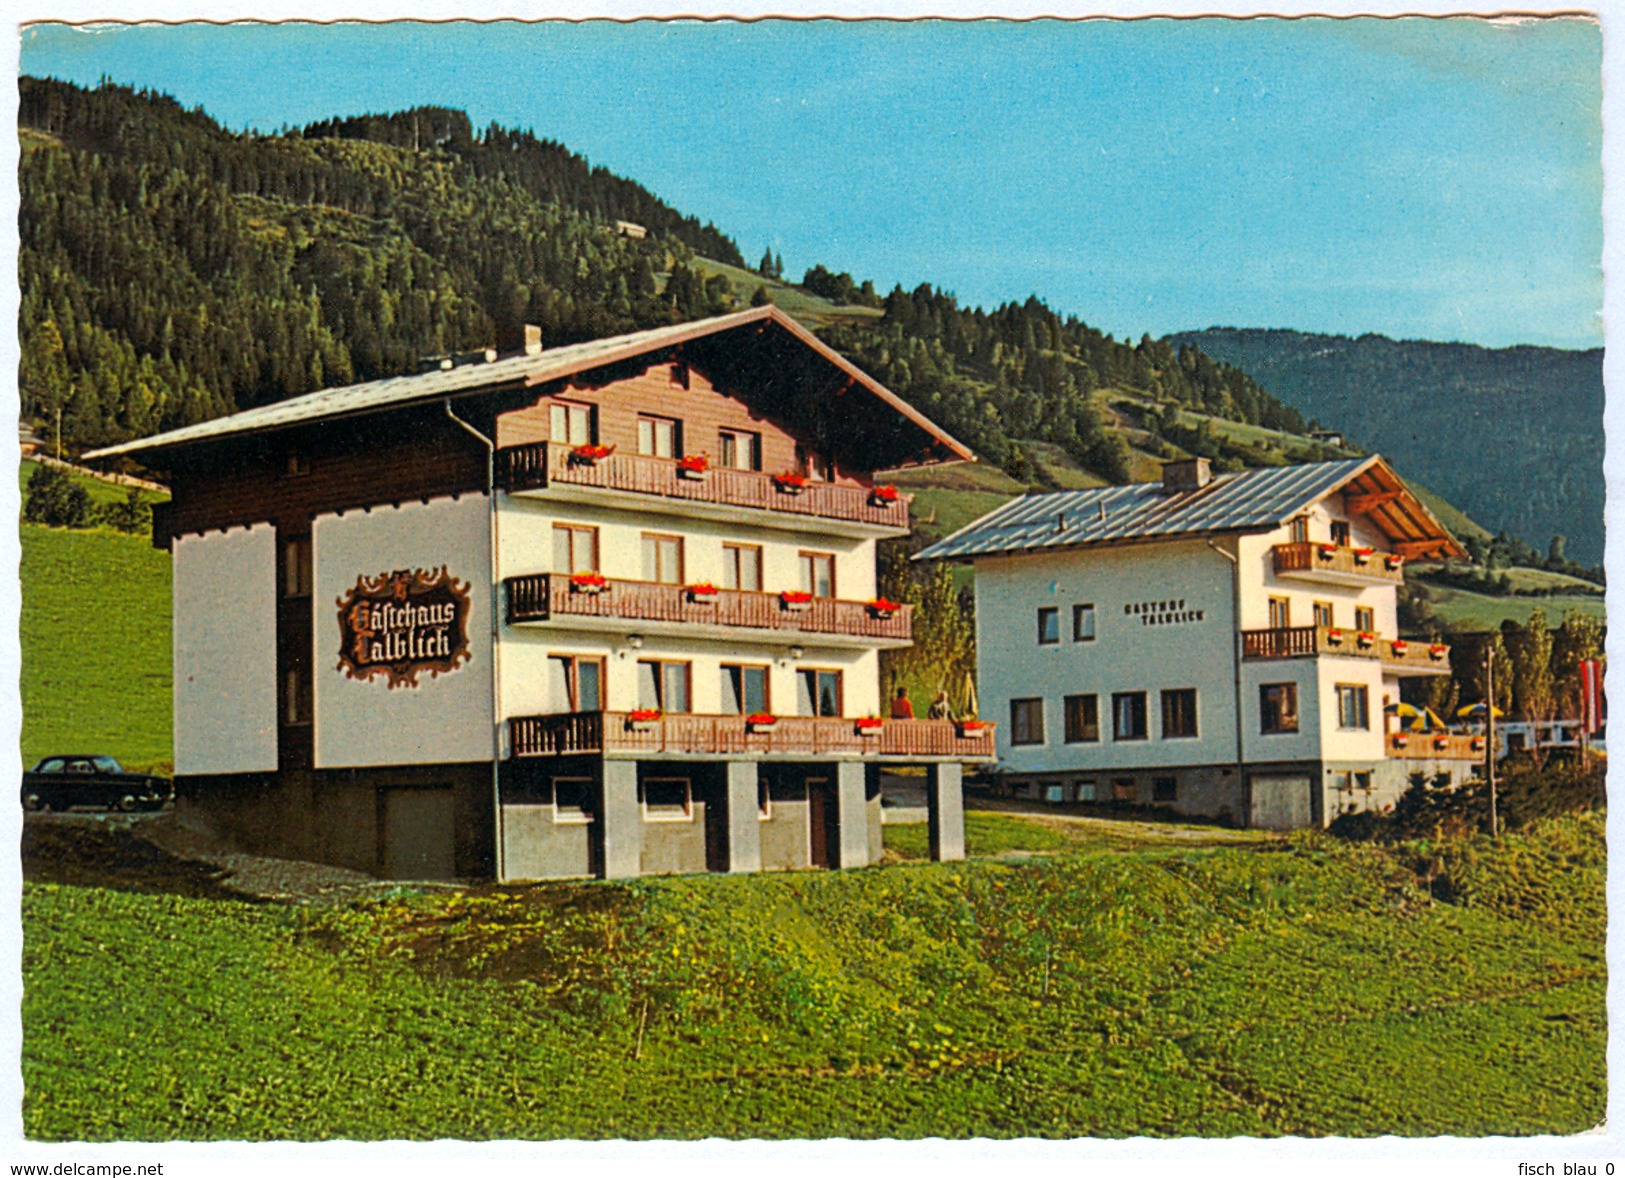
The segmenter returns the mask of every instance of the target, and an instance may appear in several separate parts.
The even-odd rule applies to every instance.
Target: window
[[[723,548],[723,588],[759,592],[762,586],[761,577],[762,551],[760,546],[724,543]]]
[[[1197,722],[1197,698],[1196,689],[1165,689],[1161,693],[1162,715],[1162,735],[1163,739],[1176,738],[1193,738],[1198,735]]]
[[[1265,734],[1295,733],[1299,730],[1297,699],[1297,684],[1288,683],[1261,684],[1260,690],[1261,731]]]
[[[802,581],[801,588],[816,597],[831,598],[835,596],[835,557],[830,554],[802,551],[800,555],[801,573]]]
[[[554,552],[553,562],[555,573],[572,573],[594,571],[598,568],[597,528],[587,526],[555,524],[553,528]]]
[[[1268,602],[1269,629],[1282,629],[1290,627],[1290,604],[1289,599],[1277,597],[1269,597]]]
[[[795,453],[797,468],[813,481],[834,481],[835,475],[833,463],[825,456],[801,443],[797,443]]]
[[[1093,604],[1074,604],[1073,609],[1073,641],[1077,642],[1094,640],[1096,636],[1095,623],[1095,608]]]
[[[596,443],[595,415],[593,406],[571,402],[555,401],[550,405],[550,441],[572,446]]]
[[[692,798],[689,778],[671,778],[649,777],[642,782],[643,805],[643,818],[648,821],[688,821],[692,819]]]
[[[638,703],[639,708],[657,709],[666,713],[687,713],[690,709],[690,668],[688,663],[647,660],[639,662]]]
[[[758,472],[761,468],[761,441],[759,433],[724,429],[719,432],[719,467]]]
[[[310,470],[310,464],[308,456],[295,450],[289,450],[286,454],[286,458],[284,472],[286,477],[296,477],[308,474]]]
[[[1314,626],[1322,628],[1330,628],[1334,625],[1333,618],[1333,607],[1331,603],[1318,601],[1313,603]]]
[[[591,822],[593,815],[592,795],[593,785],[591,778],[573,777],[554,777],[552,781],[553,799],[553,819],[555,823],[570,824]]]
[[[638,454],[663,458],[677,458],[681,453],[680,425],[677,421],[663,418],[640,416],[638,420]]]
[[[801,669],[797,671],[797,714],[807,716],[840,716],[842,712],[842,691],[841,672],[837,670]]]
[[[1375,632],[1374,611],[1371,607],[1355,607],[1355,627],[1358,631]]]
[[[1177,801],[1177,778],[1170,776],[1153,776],[1152,781],[1152,799],[1153,803],[1172,802]]]
[[[771,788],[769,780],[766,776],[758,775],[758,818],[762,821],[769,821],[772,817],[772,805]]]
[[[312,703],[312,684],[309,666],[300,664],[289,668],[284,672],[282,698],[282,723],[287,726],[303,726],[311,723]]]
[[[548,658],[547,666],[546,707],[549,714],[599,711],[603,706],[604,663],[602,659],[555,655]]]
[[[648,582],[671,584],[681,584],[683,580],[683,539],[679,536],[651,533],[643,533],[642,538],[642,579]]]
[[[1355,685],[1339,684],[1336,688],[1338,704],[1339,726],[1345,729],[1369,730],[1368,691],[1366,685]]]
[[[1010,703],[1011,715],[1010,741],[1012,745],[1034,745],[1044,743],[1043,699],[1039,698],[1021,699],[1012,699]]]
[[[1294,543],[1304,543],[1308,541],[1308,517],[1300,516],[1290,520],[1290,541]]]
[[[723,664],[722,669],[722,713],[733,715],[747,715],[757,713],[770,712],[768,688],[768,670],[767,666],[733,665]]]
[[[1098,742],[1100,738],[1098,711],[1098,697],[1093,694],[1068,695],[1064,699],[1064,717],[1065,739],[1066,743]]]
[[[1079,802],[1095,802],[1097,797],[1097,782],[1092,779],[1078,780],[1074,787],[1075,800]]]
[[[309,597],[312,591],[312,539],[307,535],[286,538],[283,543],[283,571],[282,596],[286,598]]]
[[[1059,624],[1057,607],[1040,607],[1037,612],[1037,620],[1038,640],[1039,644],[1055,644],[1059,642]]]
[[[1113,694],[1114,740],[1147,740],[1147,717],[1146,692],[1129,692]]]
[[[1332,521],[1330,527],[1331,539],[1333,544],[1340,546],[1349,546],[1351,541],[1351,531],[1350,524],[1346,521]]]

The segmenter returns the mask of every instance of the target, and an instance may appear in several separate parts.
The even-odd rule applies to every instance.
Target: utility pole
[[[1486,774],[1489,788],[1491,836],[1498,840],[1498,819],[1495,774],[1495,757],[1496,753],[1495,726],[1493,646],[1486,648],[1486,742]]]

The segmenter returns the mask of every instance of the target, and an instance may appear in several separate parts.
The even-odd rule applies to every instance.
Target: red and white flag
[[[1606,708],[1603,692],[1603,678],[1600,660],[1588,659],[1580,662],[1582,717],[1584,731],[1589,735],[1595,733],[1606,722]]]

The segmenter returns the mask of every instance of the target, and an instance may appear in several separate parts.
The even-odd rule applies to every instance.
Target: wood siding
[[[311,518],[322,513],[484,490],[486,457],[478,442],[438,412],[417,411],[369,418],[366,423],[338,422],[320,428],[257,436],[174,461],[170,475],[173,499],[154,510],[154,545],[166,549],[174,536],[267,521],[284,528],[308,531]],[[288,474],[288,452],[296,452],[309,469],[297,474]]]
[[[681,453],[708,455],[715,469],[720,460],[720,430],[729,429],[761,435],[760,471],[771,475],[796,468],[796,437],[771,419],[755,414],[746,404],[718,389],[704,373],[681,363],[654,363],[642,373],[596,387],[571,385],[554,396],[542,396],[535,404],[498,416],[496,441],[499,448],[554,440],[550,435],[550,407],[555,399],[597,407],[597,443],[615,447],[620,455],[637,455],[639,414],[653,415],[681,421]],[[868,473],[837,469],[835,482],[859,486],[869,486]]]

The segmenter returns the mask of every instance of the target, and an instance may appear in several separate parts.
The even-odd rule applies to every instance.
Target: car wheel
[[[123,812],[133,812],[137,807],[137,799],[132,795],[126,794],[120,798],[118,805],[118,809]]]
[[[37,812],[42,811],[48,808],[44,800],[36,793],[29,793],[23,799],[23,806],[26,811]]]

